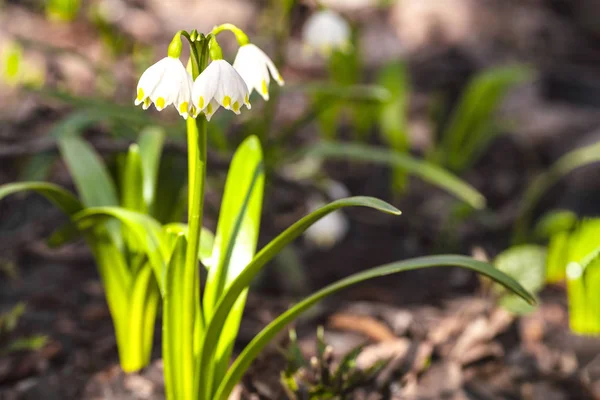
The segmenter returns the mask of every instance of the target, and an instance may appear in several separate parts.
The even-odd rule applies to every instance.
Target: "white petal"
[[[144,102],[149,97],[159,84],[164,74],[166,65],[164,62],[165,59],[162,59],[148,68],[142,75],[138,81],[135,105],[138,105]]]
[[[213,98],[205,108],[203,113],[206,117],[208,121],[210,121],[212,117],[220,107],[220,104],[214,99]]]
[[[259,48],[252,44],[248,44],[241,47],[238,52],[234,66],[246,83],[250,92],[255,90],[267,101],[269,97],[268,89],[270,82],[270,74],[275,78],[279,85],[283,85],[283,80],[274,64],[268,56]]]
[[[219,60],[212,62],[196,79],[193,84],[192,93],[192,101],[198,112],[203,111],[210,103],[217,93],[219,82],[221,78],[220,73]]]

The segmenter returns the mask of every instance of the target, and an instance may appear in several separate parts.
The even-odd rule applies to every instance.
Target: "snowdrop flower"
[[[246,83],[250,93],[254,90],[262,96],[266,102],[269,98],[269,94],[268,90],[270,82],[271,75],[281,87],[284,83],[283,79],[272,61],[260,48],[253,44],[249,43],[240,47],[235,60],[233,66],[237,71]]]
[[[226,61],[222,59],[216,59],[198,76],[193,84],[192,91],[192,99],[196,113],[203,112],[209,121],[220,106],[239,114],[243,104],[250,110],[249,93],[248,86],[238,72]]]
[[[307,229],[304,233],[305,238],[312,244],[323,249],[328,249],[343,239],[349,230],[349,223],[345,214],[341,211],[334,211],[319,220]],[[339,182],[333,181],[328,181],[326,189],[327,193],[331,199],[338,199],[350,196],[347,188]],[[314,211],[326,205],[324,198],[320,195],[314,195],[307,200],[307,207],[310,212]]]
[[[303,40],[309,48],[316,49],[325,54],[329,54],[333,50],[339,50],[343,52],[348,52],[351,48],[351,30],[347,21],[343,19],[340,15],[330,10],[323,10],[317,12],[310,17],[304,26],[302,34]]]
[[[190,112],[192,88],[192,81],[191,77],[178,57],[167,56],[148,68],[141,76],[137,88],[137,96],[135,100],[135,105],[142,104],[142,107],[145,111],[153,102],[158,112],[172,104],[176,107],[180,115],[186,120]]]

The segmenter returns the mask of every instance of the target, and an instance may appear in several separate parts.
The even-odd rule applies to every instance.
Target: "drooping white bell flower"
[[[240,47],[236,56],[233,66],[238,72],[247,84],[250,94],[255,89],[262,97],[266,102],[269,98],[269,90],[268,92],[271,75],[280,86],[284,85],[284,81],[274,63],[260,48],[253,44],[249,43]]]
[[[349,223],[347,217],[342,211],[338,210],[327,215],[309,227],[304,233],[304,235],[308,242],[322,249],[328,249],[343,239],[349,230]],[[325,189],[329,197],[334,200],[340,199],[349,196],[349,191],[344,185],[336,181],[330,180],[326,182]],[[307,202],[307,207],[310,212],[314,211],[326,205],[325,199],[320,195],[312,195]]]
[[[145,111],[153,102],[158,112],[172,104],[176,107],[179,113],[183,118],[187,119],[191,109],[192,81],[191,77],[179,59],[171,56],[167,56],[148,68],[141,76],[137,88],[137,96],[135,101],[135,105],[142,104],[142,107]]]
[[[208,66],[196,79],[193,84],[192,91],[192,100],[197,114],[203,112],[209,121],[220,106],[239,114],[244,104],[250,110],[249,93],[248,86],[238,72],[226,61],[222,59],[218,59],[211,62]]]
[[[351,28],[347,21],[340,15],[330,10],[323,10],[312,14],[303,27],[302,38],[308,48],[317,50],[325,54],[329,54],[332,50],[338,50],[343,52],[347,52],[352,48],[351,41]]]

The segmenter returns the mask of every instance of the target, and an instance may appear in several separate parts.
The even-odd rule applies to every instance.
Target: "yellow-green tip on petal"
[[[140,102],[144,100],[145,96],[144,92],[142,88],[138,88],[137,95],[137,96],[136,100]]]
[[[199,109],[204,109],[205,100],[204,99],[202,96],[200,96],[198,101],[198,105]]]
[[[156,101],[155,103],[156,107],[159,111],[163,109],[164,109],[165,105],[165,99],[163,97],[159,97]]]
[[[229,96],[224,96],[222,104],[226,108],[230,107],[231,103],[231,97]]]
[[[187,114],[188,112],[189,107],[189,103],[187,102],[182,102],[179,106],[179,110],[180,114]]]
[[[266,80],[263,80],[262,83],[262,93],[266,95],[267,93],[268,95],[268,88]]]
[[[233,105],[232,108],[234,112],[239,112],[240,108],[240,106],[239,102],[236,101]]]

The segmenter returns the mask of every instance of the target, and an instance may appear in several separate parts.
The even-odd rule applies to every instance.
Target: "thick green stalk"
[[[198,303],[199,297],[200,281],[198,263],[198,257],[203,209],[204,187],[206,164],[206,121],[202,118],[195,119],[189,118],[187,122],[188,154],[188,224],[189,228],[188,241],[185,264],[184,292],[183,294],[184,302],[181,312],[186,316],[181,334],[181,338],[184,349],[194,349],[195,328],[201,329],[201,325],[195,327],[197,320],[202,321],[197,315],[202,311]],[[194,390],[195,360],[193,351],[186,351],[181,355],[184,392],[192,395]]]

